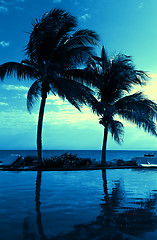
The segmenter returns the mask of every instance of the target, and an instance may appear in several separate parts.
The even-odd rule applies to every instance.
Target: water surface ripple
[[[31,172],[0,172],[0,240],[40,240],[44,239],[55,240],[85,240],[124,239],[153,240],[157,239],[157,170],[126,169],[108,170],[102,172],[101,170],[87,171]]]

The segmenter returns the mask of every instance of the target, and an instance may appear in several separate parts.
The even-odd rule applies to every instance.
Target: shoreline
[[[5,164],[1,160],[0,171],[56,171],[81,171],[85,170],[87,171],[92,170],[115,169],[149,169],[153,169],[157,168],[157,158],[154,158],[154,154],[150,156],[150,155],[142,157],[137,157],[130,159],[132,160],[125,161],[119,158],[120,159],[111,159],[113,160],[105,162],[105,167],[101,167],[104,165],[100,162],[98,162],[94,159],[77,157],[79,156],[75,155],[77,154],[65,153],[59,156],[52,156],[51,158],[45,159],[39,164],[37,156],[29,156],[23,157],[19,155],[15,154],[10,155],[5,163]]]
[[[20,168],[22,169],[16,168],[8,168],[0,169],[0,171],[15,171],[19,172],[24,171],[88,171],[92,170],[90,171],[97,170],[103,170],[101,167],[95,167],[91,168],[68,168],[70,169],[66,168],[47,168],[43,169],[33,168]],[[147,169],[151,170],[149,169],[157,169],[157,167],[151,166],[153,167],[149,167],[135,166],[120,166],[116,167],[105,167],[104,170],[108,170],[109,168],[109,170],[114,169],[143,169],[143,170]]]

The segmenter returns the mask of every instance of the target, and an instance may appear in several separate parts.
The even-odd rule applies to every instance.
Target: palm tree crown
[[[41,137],[43,117],[47,95],[50,91],[55,95],[59,95],[62,99],[66,99],[79,110],[82,104],[88,104],[92,106],[96,101],[92,94],[92,90],[75,80],[75,78],[71,76],[71,69],[79,66],[85,62],[93,52],[93,46],[97,45],[98,41],[98,35],[93,31],[87,29],[79,30],[75,30],[77,26],[76,18],[65,11],[60,9],[56,9],[44,14],[41,19],[33,21],[32,26],[32,30],[30,33],[30,39],[25,49],[26,59],[21,61],[21,63],[11,62],[0,65],[0,77],[2,81],[6,75],[7,76],[16,75],[18,79],[35,79],[28,92],[27,101],[27,107],[30,112],[35,100],[36,101],[41,96],[41,103],[38,124],[37,143],[38,155],[40,162],[42,161],[41,150]]]
[[[96,88],[96,92],[101,106],[104,110],[103,114],[101,114],[100,122],[104,127],[104,135],[102,153],[102,166],[104,167],[106,163],[106,150],[107,136],[109,131],[110,131],[115,140],[119,143],[123,140],[123,126],[122,122],[115,120],[115,116],[118,115],[124,119],[130,121],[135,124],[139,127],[141,127],[146,131],[156,136],[157,135],[155,122],[154,121],[157,115],[157,104],[144,96],[142,92],[137,92],[131,95],[130,92],[135,85],[143,85],[147,82],[148,77],[146,73],[142,71],[136,70],[130,57],[122,54],[117,55],[114,59],[109,59],[103,46],[102,51],[101,57],[93,57],[88,63],[86,70],[88,72],[87,83],[89,82]]]

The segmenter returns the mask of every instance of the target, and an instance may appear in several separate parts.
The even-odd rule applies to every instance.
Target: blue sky
[[[29,34],[25,33],[30,31],[32,19],[38,18],[53,8],[56,7],[65,9],[78,18],[79,28],[87,28],[96,31],[100,36],[100,46],[97,50],[98,55],[103,44],[111,57],[119,52],[132,56],[137,69],[148,71],[151,77],[151,79],[148,84],[143,90],[151,100],[157,101],[157,16],[157,0],[100,0],[96,1],[92,0],[14,0],[0,0],[0,64],[10,61],[20,61],[25,58],[23,50],[29,39]],[[51,94],[48,98],[45,112],[43,130],[43,149],[101,149],[103,134],[103,127],[99,125],[97,116],[93,115],[87,107],[83,108],[82,114],[72,106],[56,97]],[[36,149],[36,136],[39,102],[37,102],[31,114],[28,113],[26,106],[26,97],[31,81],[18,81],[14,78],[4,80],[0,87],[0,149]],[[109,136],[108,149],[126,149],[157,150],[157,138],[151,136],[127,122],[124,122],[125,130],[124,141],[122,145],[117,145]]]

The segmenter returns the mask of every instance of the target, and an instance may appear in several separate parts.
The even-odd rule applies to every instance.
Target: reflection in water
[[[36,207],[37,219],[37,223],[38,231],[40,236],[40,240],[46,240],[47,238],[44,233],[42,224],[41,215],[40,206],[41,204],[40,199],[41,185],[42,171],[39,170],[37,173],[36,185],[35,198]]]
[[[133,193],[129,196],[129,191],[124,188],[122,180],[114,181],[113,185],[107,178],[106,170],[102,170],[103,195],[103,199],[98,198],[98,202],[100,203],[100,209],[97,213],[97,215],[94,220],[88,221],[88,220],[83,224],[77,224],[73,225],[73,230],[66,233],[61,232],[58,235],[54,236],[54,225],[55,217],[50,211],[49,216],[49,220],[52,224],[51,231],[46,231],[48,221],[42,221],[41,202],[40,198],[41,192],[42,171],[37,171],[35,194],[35,218],[24,217],[23,226],[23,240],[93,240],[132,240],[136,239],[140,240],[157,239],[152,237],[152,233],[157,230],[157,215],[156,211],[157,203],[157,191],[151,191],[146,198],[137,198],[137,194],[133,198]],[[65,214],[64,220],[67,225],[73,223],[73,218],[70,214],[69,220]],[[59,220],[64,211],[62,208],[63,204],[59,205],[61,209],[57,216]],[[67,175],[62,175],[66,181],[66,176],[71,175],[70,171]],[[74,207],[75,203],[75,199],[74,197],[71,207]],[[65,195],[65,191],[60,197],[64,199]],[[52,202],[52,208],[55,208],[55,202]],[[67,199],[66,208],[68,208],[69,204]],[[62,191],[62,187],[60,190],[58,184],[57,186],[58,190]],[[81,212],[81,207],[79,204],[78,207]],[[74,195],[69,191],[70,196]],[[49,196],[53,194],[49,191]],[[88,204],[87,200],[86,204]],[[43,206],[45,208],[44,203]],[[148,234],[150,233],[148,238]]]
[[[23,227],[23,240],[36,240],[38,239],[42,240],[46,240],[48,239],[44,233],[42,223],[40,207],[41,206],[40,197],[41,191],[41,187],[42,171],[38,171],[37,173],[35,193],[35,202],[36,218],[36,222],[38,231],[38,235],[37,233],[36,235],[34,231],[33,233],[32,224],[29,217],[24,218]],[[38,237],[39,234],[39,238]]]
[[[65,235],[52,237],[51,240],[81,240],[90,240],[88,239],[97,240],[105,240],[103,239],[112,240],[122,240],[141,239],[145,239],[144,236],[145,232],[155,231],[157,227],[157,218],[155,210],[157,202],[157,193],[150,194],[148,198],[144,200],[138,201],[136,199],[132,199],[132,202],[127,202],[124,192],[121,187],[120,181],[116,182],[115,185],[110,194],[108,192],[107,183],[106,170],[103,170],[102,173],[104,196],[103,202],[101,205],[101,210],[100,214],[96,218],[96,220],[90,223],[75,225],[74,230]]]
[[[32,227],[31,225],[28,217],[27,216],[24,220],[23,225],[23,240],[36,240],[36,234],[33,232]]]

